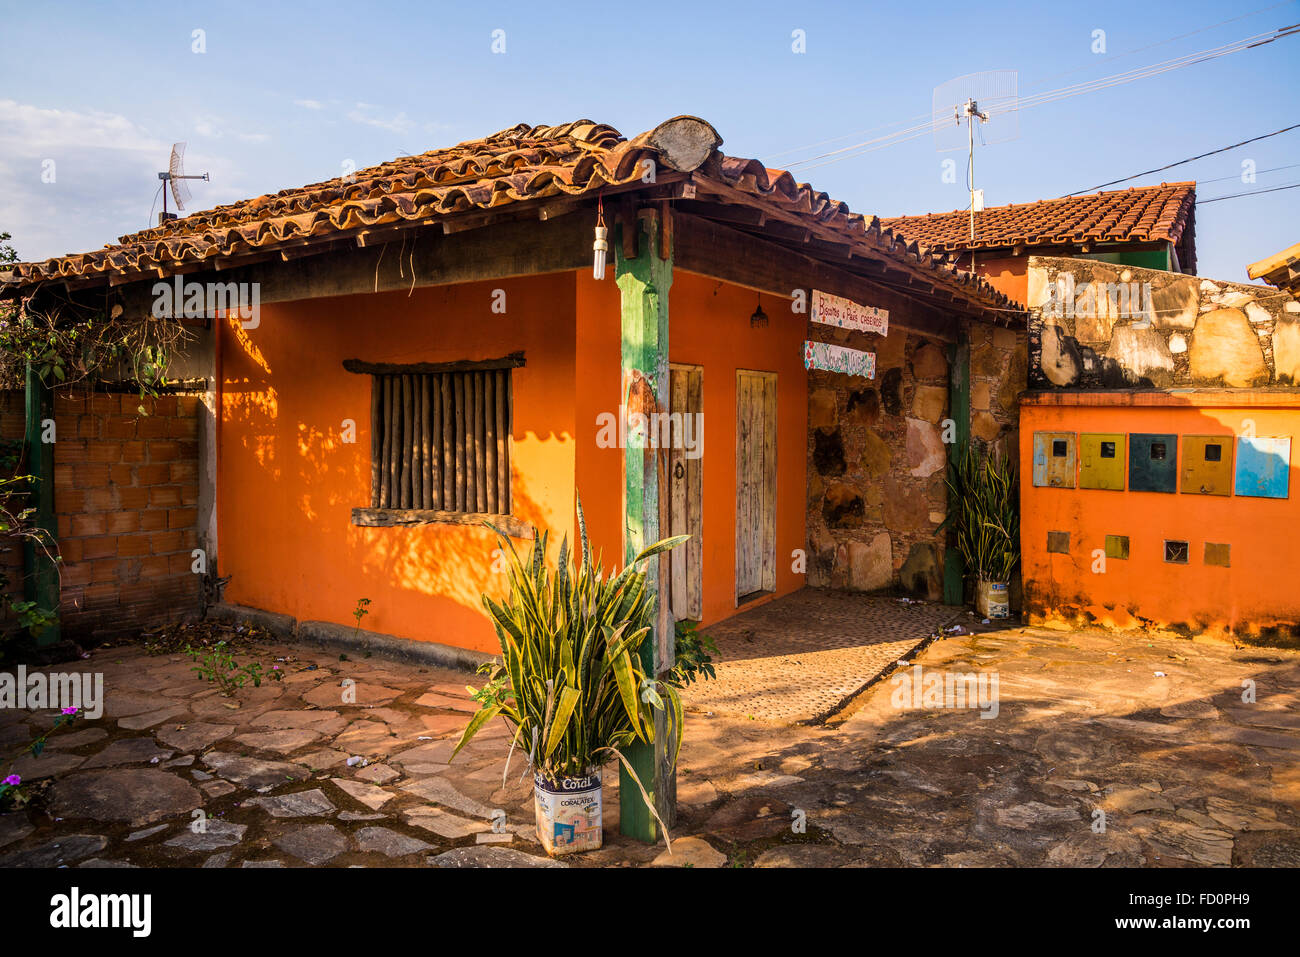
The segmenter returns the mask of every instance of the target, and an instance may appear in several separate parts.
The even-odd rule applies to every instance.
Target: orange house
[[[679,116],[632,140],[589,120],[556,127],[519,127],[326,182],[166,222],[98,253],[18,267],[22,283],[61,276],[79,291],[109,286],[126,311],[157,308],[159,277],[199,296],[199,315],[213,318],[197,350],[209,349],[212,418],[205,467],[214,495],[199,530],[213,582],[224,581],[223,614],[249,615],[304,636],[424,643],[448,660],[473,660],[498,649],[480,595],[505,591],[499,540],[483,523],[493,522],[520,544],[538,529],[573,538],[579,494],[594,547],[613,568],[643,544],[680,532],[692,540],[657,565],[661,647],[671,648],[671,616],[711,623],[804,587],[807,576],[811,376],[843,378],[871,390],[875,356],[897,368],[891,387],[899,424],[912,406],[913,355],[942,398],[948,388],[942,350],[955,350],[973,327],[1013,329],[1020,311],[994,288],[778,171],[720,153],[717,131],[700,119]],[[810,308],[829,296],[865,327],[848,329],[811,321]],[[910,444],[937,427],[943,403],[928,397],[934,420],[895,429]],[[882,586],[895,579],[908,553],[886,553]],[[594,246],[608,263],[600,277]]]
[[[1300,307],[1291,295],[1266,287],[1132,267],[1119,275],[1123,283],[1147,290],[1142,296],[1110,297],[1115,273],[1107,265],[1065,258],[1031,258],[1030,391],[1020,399],[1022,572],[1026,613],[1034,621],[1122,628],[1151,627],[1186,635],[1210,634],[1294,647],[1300,639],[1300,593],[1295,584],[1300,548],[1291,530],[1300,526]],[[1050,289],[1076,291],[1070,302],[1044,294]]]
[[[1114,265],[1196,274],[1195,224],[1196,182],[1175,182],[982,208],[974,213],[975,236],[972,240],[970,210],[884,218],[884,225],[897,233],[920,242],[931,249],[952,254],[959,265],[987,279],[994,287],[1020,303],[1029,304],[1029,255],[1081,258]]]

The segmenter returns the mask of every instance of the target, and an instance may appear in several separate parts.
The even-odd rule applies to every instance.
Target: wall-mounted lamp
[[[593,244],[593,279],[598,280],[604,280],[608,248],[607,235],[608,231],[603,218],[603,198],[598,198],[598,220],[595,230],[595,240]]]

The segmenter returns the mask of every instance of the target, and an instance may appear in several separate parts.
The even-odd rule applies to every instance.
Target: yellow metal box
[[[1124,491],[1125,486],[1125,474],[1124,465],[1126,457],[1125,435],[1121,433],[1081,433],[1079,437],[1079,472],[1078,483],[1080,488],[1116,490]]]
[[[1182,439],[1182,458],[1180,491],[1185,494],[1199,494],[1228,496],[1232,494],[1233,459],[1234,437],[1230,435],[1185,435]]]

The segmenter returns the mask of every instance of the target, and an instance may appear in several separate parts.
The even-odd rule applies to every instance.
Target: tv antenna
[[[971,271],[975,269],[974,241],[976,237],[975,213],[983,209],[983,190],[975,187],[974,145],[977,123],[982,145],[991,145],[1016,139],[1018,135],[1018,72],[1013,70],[995,70],[978,72],[955,78],[935,88],[933,95],[933,128],[937,151],[944,152],[965,148],[968,152],[968,176],[971,255]]]
[[[172,148],[168,171],[158,173],[158,178],[166,184],[174,199],[177,209],[183,211],[186,203],[191,199],[191,192],[185,180],[197,180],[210,181],[209,173],[198,175],[185,175],[183,163],[187,142],[176,142]],[[160,215],[159,225],[178,218],[177,214],[167,212],[167,188],[163,194],[163,210]]]

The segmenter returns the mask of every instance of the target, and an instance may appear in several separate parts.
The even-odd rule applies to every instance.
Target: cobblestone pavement
[[[926,673],[997,672],[997,717],[972,709],[896,708],[901,671],[876,684],[826,726],[792,725],[718,713],[690,715],[678,784],[679,810],[671,856],[617,835],[617,774],[607,773],[605,847],[557,865],[830,866],[1125,866],[1300,865],[1300,654],[1171,640],[1020,628],[936,640],[912,659]],[[473,704],[464,693],[467,675],[371,659],[348,661],[316,649],[268,645],[257,648],[261,661],[286,656],[287,679],[226,697],[197,679],[183,656],[150,656],[135,647],[102,649],[75,667],[104,674],[106,714],[54,732],[42,757],[21,759],[15,770],[37,786],[31,805],[0,816],[0,866],[551,866],[534,838],[529,784],[518,780],[519,764],[503,788],[504,728],[476,740],[449,766],[446,760]],[[0,710],[0,754],[14,754],[51,723],[54,714]],[[205,833],[190,828],[200,809],[209,821]],[[497,808],[506,826],[492,829]]]
[[[869,598],[849,592],[806,588],[705,629],[720,649],[716,680],[691,685],[684,696],[684,704],[692,710],[782,722],[809,722],[823,718],[957,615],[960,610],[939,604],[884,598]]]

